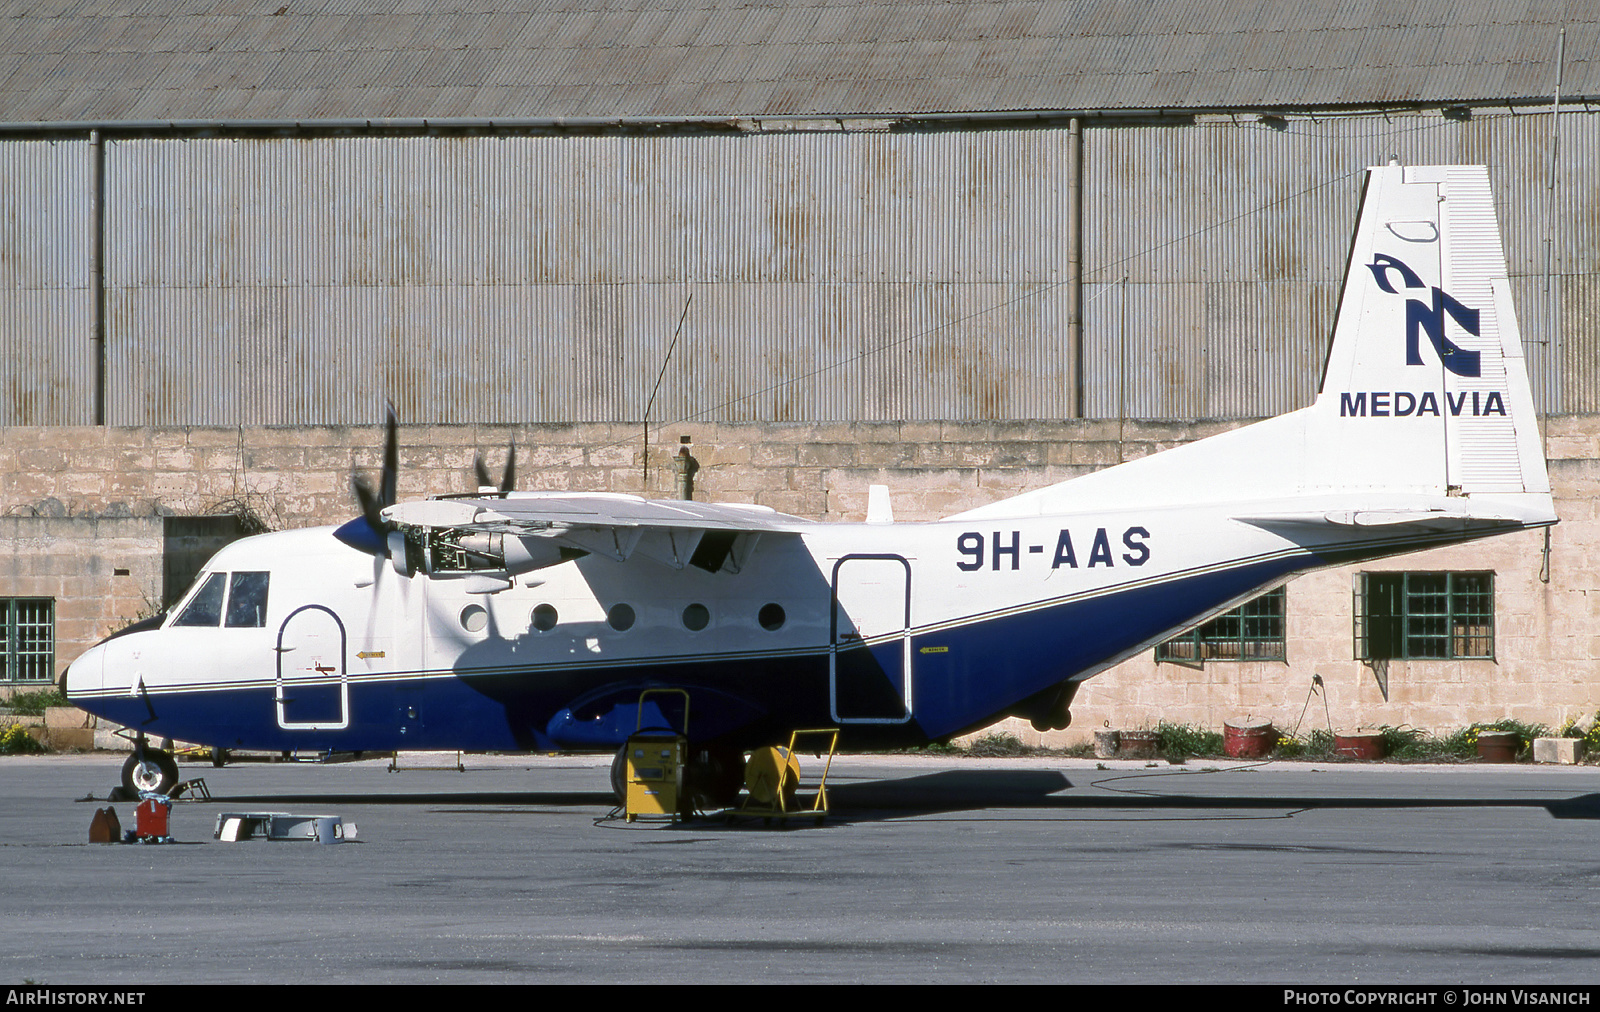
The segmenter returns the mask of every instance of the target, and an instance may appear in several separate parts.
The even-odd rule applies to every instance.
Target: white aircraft
[[[1059,729],[1081,681],[1302,572],[1556,523],[1486,171],[1476,167],[1385,167],[1370,170],[1321,391],[1309,408],[933,522],[894,523],[885,490],[874,488],[865,523],[818,523],[751,505],[649,500],[623,494],[531,493],[495,490],[396,504],[397,447],[391,415],[381,490],[357,484],[365,515],[342,526],[273,533],[241,540],[216,554],[172,613],[116,633],[71,663],[63,688],[77,706],[140,732],[140,746],[123,771],[127,786],[165,791],[178,776],[172,759],[144,736],[255,750],[616,750],[638,726],[683,726],[682,696],[642,690],[684,688],[697,802],[720,805],[738,788],[743,751],[774,742],[793,728],[839,727],[844,747],[900,746],[946,738],[1013,714]]]

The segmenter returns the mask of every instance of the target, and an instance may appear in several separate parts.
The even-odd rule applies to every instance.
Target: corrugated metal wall
[[[725,419],[1060,416],[1064,405],[1062,288],[1018,300],[1056,280],[1063,262],[1065,134],[1054,131],[938,134],[817,133],[780,136],[570,137],[131,141],[109,146],[110,419],[115,423],[370,422],[390,395],[408,420],[493,422],[640,419],[686,303],[690,306],[652,417]]]
[[[1600,309],[1590,276],[1600,259],[1600,181],[1593,153],[1600,144],[1600,118],[1563,113],[1563,167],[1553,270],[1562,301],[1563,327],[1548,327],[1545,271],[1550,115],[1499,113],[1462,121],[1427,115],[1287,121],[1278,129],[1255,120],[1215,121],[1179,128],[1149,126],[1091,131],[1085,161],[1087,412],[1097,416],[1197,418],[1271,415],[1308,404],[1318,386],[1358,207],[1362,169],[1395,157],[1408,164],[1484,164],[1489,167],[1537,402],[1545,411],[1597,411],[1595,338],[1584,322]]]
[[[908,133],[858,132],[637,136],[454,136],[119,140],[106,143],[107,420],[112,424],[372,423],[391,396],[408,422],[520,422],[640,419],[687,302],[682,335],[666,370],[651,420],[1029,419],[1066,414],[1068,131],[1050,128]],[[1164,126],[1098,125],[1084,132],[1087,411],[1095,417],[1240,417],[1278,413],[1308,403],[1319,377],[1365,166],[1388,160],[1489,164],[1540,406],[1549,411],[1600,412],[1597,263],[1600,259],[1600,118],[1564,113],[1561,201],[1553,250],[1561,327],[1550,332],[1545,294],[1547,113],[1500,113],[1459,121],[1432,115],[1292,120],[1275,127],[1247,118]],[[7,229],[0,251],[0,424],[84,424],[92,412],[89,144],[0,142],[0,203]]]
[[[92,342],[92,297],[89,254],[92,234],[92,156],[88,141],[0,143],[0,424],[80,425],[93,423],[94,348]]]

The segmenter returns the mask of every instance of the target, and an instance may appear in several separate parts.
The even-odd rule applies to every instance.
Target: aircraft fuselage
[[[749,748],[798,726],[839,726],[847,744],[888,746],[928,742],[980,725],[1053,684],[1086,677],[1301,570],[1418,547],[1425,537],[1321,536],[1315,544],[1237,522],[1232,505],[893,524],[795,524],[790,533],[763,535],[732,572],[589,556],[519,575],[509,587],[485,593],[481,571],[397,574],[386,559],[347,546],[328,527],[264,535],[231,545],[214,558],[160,628],[113,636],[73,663],[67,685],[76,705],[148,734],[230,748],[281,750],[612,750],[639,725],[638,695],[646,686],[673,685],[690,690],[690,735]],[[226,595],[193,616],[209,580]],[[679,716],[645,709],[645,723],[677,723]],[[239,604],[253,592],[265,599],[256,612]]]

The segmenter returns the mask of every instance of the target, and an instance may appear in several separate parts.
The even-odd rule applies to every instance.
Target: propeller
[[[389,525],[381,516],[382,509],[395,504],[397,497],[398,447],[398,426],[397,415],[392,402],[387,402],[384,458],[379,487],[376,493],[367,479],[359,474],[352,474],[352,487],[368,524],[377,532],[384,533]]]
[[[481,452],[476,452],[473,465],[479,492],[487,492],[496,489]],[[514,489],[515,471],[515,445],[513,439],[508,447],[508,455],[502,478],[498,486],[498,492],[507,493]]]
[[[335,536],[345,543],[374,555],[383,555],[388,553],[387,534],[394,527],[380,515],[383,509],[396,503],[397,496],[398,458],[398,421],[394,405],[391,401],[386,403],[385,444],[382,470],[376,491],[366,476],[356,473],[352,473],[351,484],[363,515],[343,525],[335,532]]]
[[[397,502],[398,456],[398,418],[391,400],[386,403],[385,440],[382,470],[376,489],[368,477],[359,473],[352,473],[351,486],[361,510],[361,516],[350,520],[334,532],[335,537],[347,545],[377,557],[387,557],[400,575],[409,575],[418,561],[408,555],[407,540],[401,536],[395,525],[383,517],[383,511]],[[508,446],[508,456],[498,491],[505,493],[513,490],[515,478],[515,440]],[[492,492],[496,488],[481,453],[475,454],[474,467],[480,492]],[[493,556],[503,560],[503,550],[496,546]],[[463,542],[462,548],[472,548]]]

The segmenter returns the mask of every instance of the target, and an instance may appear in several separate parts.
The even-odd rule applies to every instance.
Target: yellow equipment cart
[[[761,817],[769,823],[774,819],[812,818],[820,826],[829,812],[826,781],[836,749],[838,729],[793,730],[787,747],[774,746],[754,751],[746,767],[746,798],[736,814]],[[827,744],[825,764],[814,795],[800,795],[800,769],[796,753],[797,744],[803,738],[826,738]],[[813,750],[820,754],[819,746]]]

